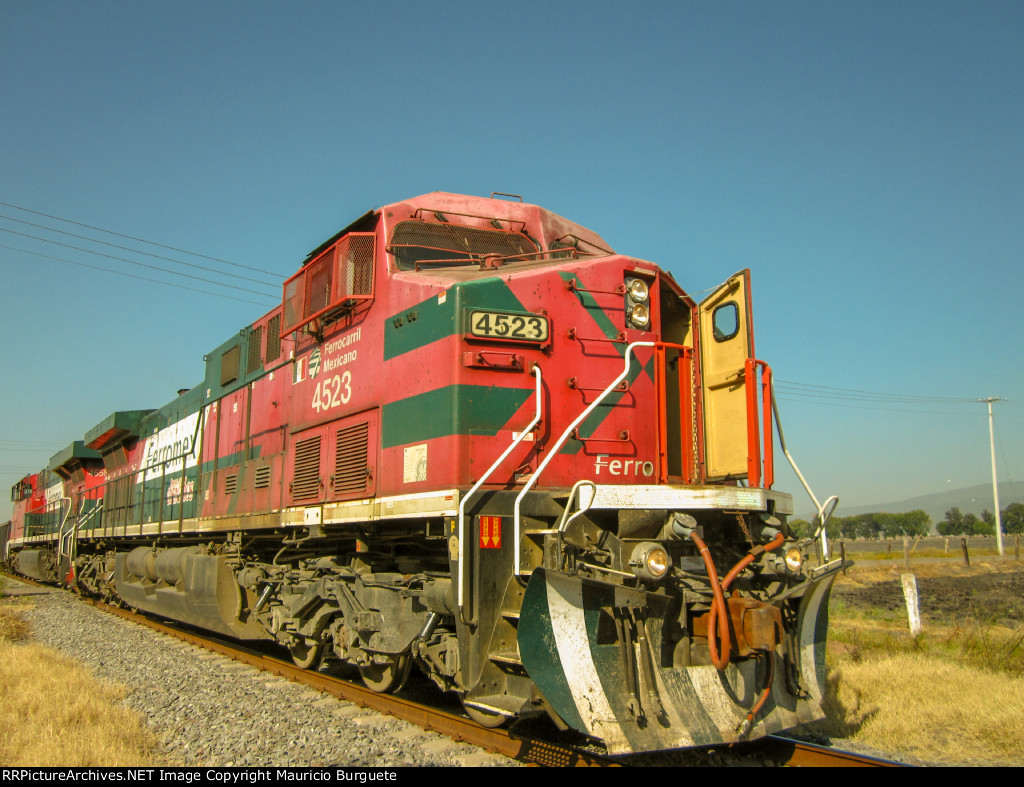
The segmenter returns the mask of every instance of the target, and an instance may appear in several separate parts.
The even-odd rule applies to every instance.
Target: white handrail
[[[570,492],[569,499],[561,518],[557,529],[560,533],[564,533],[573,520],[589,509],[597,493],[597,485],[591,480],[585,479],[576,482]],[[570,516],[569,512],[578,495],[578,509]],[[589,498],[584,502],[583,493],[584,488],[588,489]]]
[[[458,513],[459,520],[458,529],[458,555],[459,577],[457,593],[457,605],[461,614],[464,604],[466,578],[469,572],[465,570],[465,535],[466,527],[465,510],[469,500],[505,460],[518,445],[524,441],[540,421],[542,414],[542,373],[540,367],[535,364],[531,372],[535,375],[535,393],[536,409],[534,418],[519,434],[469,491],[461,498]],[[518,551],[518,539],[516,539],[516,548]]]
[[[574,429],[587,418],[594,409],[629,375],[632,351],[638,347],[656,347],[656,342],[635,342],[627,346],[625,353],[625,364],[623,372],[569,425],[556,442],[547,452],[546,456],[528,482],[521,491],[514,502],[514,531],[515,555],[514,571],[518,575],[522,575],[520,546],[521,524],[520,506],[523,498],[535,484],[549,463],[557,454]]]
[[[785,443],[784,435],[780,419],[773,385],[771,391],[771,404],[779,439],[780,445],[788,461],[813,502],[817,511],[817,515],[820,521],[819,532],[814,534],[821,537],[823,560],[827,560],[829,555],[826,524],[828,518],[825,514],[825,510],[834,498],[838,505],[838,498],[834,496],[829,498],[821,505],[787,449]]]
[[[63,515],[57,531],[58,537],[58,569],[60,561],[63,556],[63,547],[65,535],[64,528],[68,521],[73,503],[72,498],[62,495],[60,502],[62,508],[66,504],[67,508]]]
[[[84,517],[77,517],[73,527],[65,531],[63,524],[61,527],[58,550],[58,564],[63,557],[65,552],[72,561],[77,557],[76,550],[72,548],[76,540],[79,531],[103,506],[103,501],[99,500],[97,506],[93,507]],[[69,514],[70,512],[70,498],[68,498],[69,502]],[[67,522],[67,516],[64,521]]]

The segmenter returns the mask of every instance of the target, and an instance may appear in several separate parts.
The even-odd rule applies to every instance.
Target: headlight
[[[646,301],[649,295],[649,289],[647,283],[640,279],[633,279],[628,286],[628,291],[633,300],[639,302]]]
[[[650,306],[650,289],[648,283],[641,278],[625,278],[625,308],[628,325],[639,330],[649,330],[651,321]]]
[[[803,560],[803,556],[801,552],[798,548],[789,548],[785,554],[785,561],[787,569],[793,573],[799,573],[802,567]]]
[[[650,317],[648,308],[642,304],[634,304],[630,310],[630,318],[634,325],[640,328],[643,328],[647,326]]]
[[[666,550],[659,544],[651,542],[646,542],[638,545],[634,548],[629,563],[635,574],[641,579],[648,581],[657,581],[663,579],[671,568],[671,559]]]

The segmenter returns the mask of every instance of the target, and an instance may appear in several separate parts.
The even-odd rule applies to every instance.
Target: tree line
[[[875,512],[846,517],[833,516],[828,522],[827,533],[830,539],[874,539],[907,536],[928,536],[932,531],[932,522],[927,513],[921,509],[908,512],[898,513]],[[945,518],[936,524],[935,529],[939,535],[995,535],[995,518],[989,510],[983,510],[980,517],[970,513],[962,513],[959,508],[954,507],[945,512]],[[1024,534],[1024,503],[1012,503],[1000,512],[1004,534]],[[800,519],[789,521],[790,530],[798,537],[809,537],[814,535],[813,524]]]
[[[936,529],[940,535],[995,535],[995,519],[993,513],[986,509],[982,511],[980,519],[972,513],[962,513],[958,507],[954,507],[946,511],[944,520],[936,525]],[[1024,533],[1024,503],[1012,503],[1000,512],[1003,532],[1009,534],[1019,534]]]

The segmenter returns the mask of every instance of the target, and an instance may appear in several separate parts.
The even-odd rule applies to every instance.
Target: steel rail
[[[911,767],[904,763],[809,743],[780,736],[769,736],[752,743],[766,750],[767,754],[788,767]]]
[[[466,718],[391,695],[374,692],[358,684],[313,671],[301,669],[286,661],[246,650],[233,645],[151,620],[147,617],[94,600],[84,599],[95,607],[191,644],[367,708],[411,723],[428,730],[531,764],[559,767],[597,767],[619,765],[610,759],[577,751],[567,747],[520,735],[505,730],[484,728]]]

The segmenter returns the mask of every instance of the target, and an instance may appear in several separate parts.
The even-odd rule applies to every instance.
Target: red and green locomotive
[[[771,370],[754,355],[748,271],[741,271],[698,304],[660,266],[613,252],[599,236],[544,209],[516,201],[434,193],[369,211],[315,250],[284,286],[282,304],[208,354],[204,380],[160,409],[114,413],[20,485],[8,549],[19,570],[237,638],[277,640],[305,667],[326,658],[354,663],[372,689],[397,691],[413,667],[460,697],[471,716],[487,725],[539,713],[604,742],[612,754],[708,744],[775,732],[820,717],[827,601],[838,563],[809,567],[808,545],[790,537],[791,496],[772,490]]]

